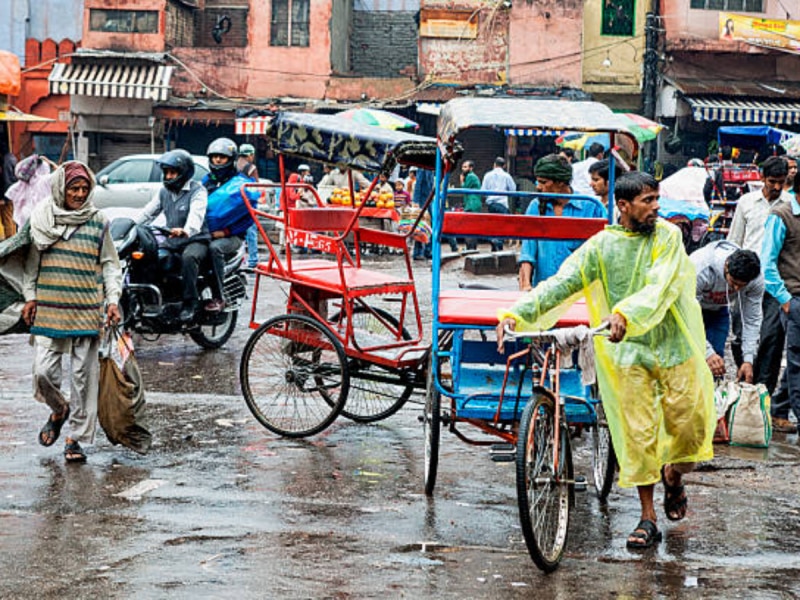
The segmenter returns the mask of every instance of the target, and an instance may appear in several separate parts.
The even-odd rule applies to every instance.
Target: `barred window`
[[[158,33],[158,11],[132,10],[118,10],[90,9],[90,22],[89,26],[91,31],[115,33]]]
[[[634,18],[635,0],[604,0],[602,7],[602,20],[601,31],[602,35],[619,36],[624,36],[629,37],[634,35]]]
[[[272,7],[270,41],[271,46],[286,46],[305,47],[309,46],[309,22],[310,0],[272,0]]]
[[[763,0],[691,0],[690,4],[690,8],[694,9],[717,10],[723,10],[749,12],[755,12],[759,13],[763,12]]]

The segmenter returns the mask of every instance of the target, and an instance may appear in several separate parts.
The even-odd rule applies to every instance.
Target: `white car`
[[[104,209],[113,208],[142,209],[162,185],[162,172],[156,163],[160,154],[137,154],[120,158],[99,171],[96,176],[97,184],[94,191],[93,202],[99,208]],[[193,179],[199,182],[208,172],[208,158],[204,156],[194,155],[195,171]]]

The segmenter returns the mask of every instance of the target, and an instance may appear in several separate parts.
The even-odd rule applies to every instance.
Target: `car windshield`
[[[151,160],[125,160],[117,162],[102,170],[98,173],[98,177],[105,175],[108,176],[108,183],[133,183],[150,181],[153,163]]]

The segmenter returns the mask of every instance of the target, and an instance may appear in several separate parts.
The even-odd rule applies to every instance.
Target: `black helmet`
[[[166,179],[166,173],[163,177],[163,183],[166,188],[171,191],[176,192],[183,188],[186,182],[193,177],[195,170],[194,162],[191,156],[187,151],[181,149],[178,149],[167,152],[159,157],[156,162],[163,172],[167,167],[178,171],[178,176],[170,179]]]
[[[206,153],[209,158],[209,167],[216,180],[226,181],[236,174],[236,161],[238,154],[236,143],[228,138],[218,138],[209,145]],[[227,157],[228,159],[224,164],[218,165],[213,164],[211,160],[212,155],[218,155]]]

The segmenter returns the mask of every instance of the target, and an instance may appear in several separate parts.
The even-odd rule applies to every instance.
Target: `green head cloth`
[[[567,159],[557,154],[550,154],[539,159],[535,165],[534,172],[534,177],[556,181],[570,183],[572,178],[572,168]]]

